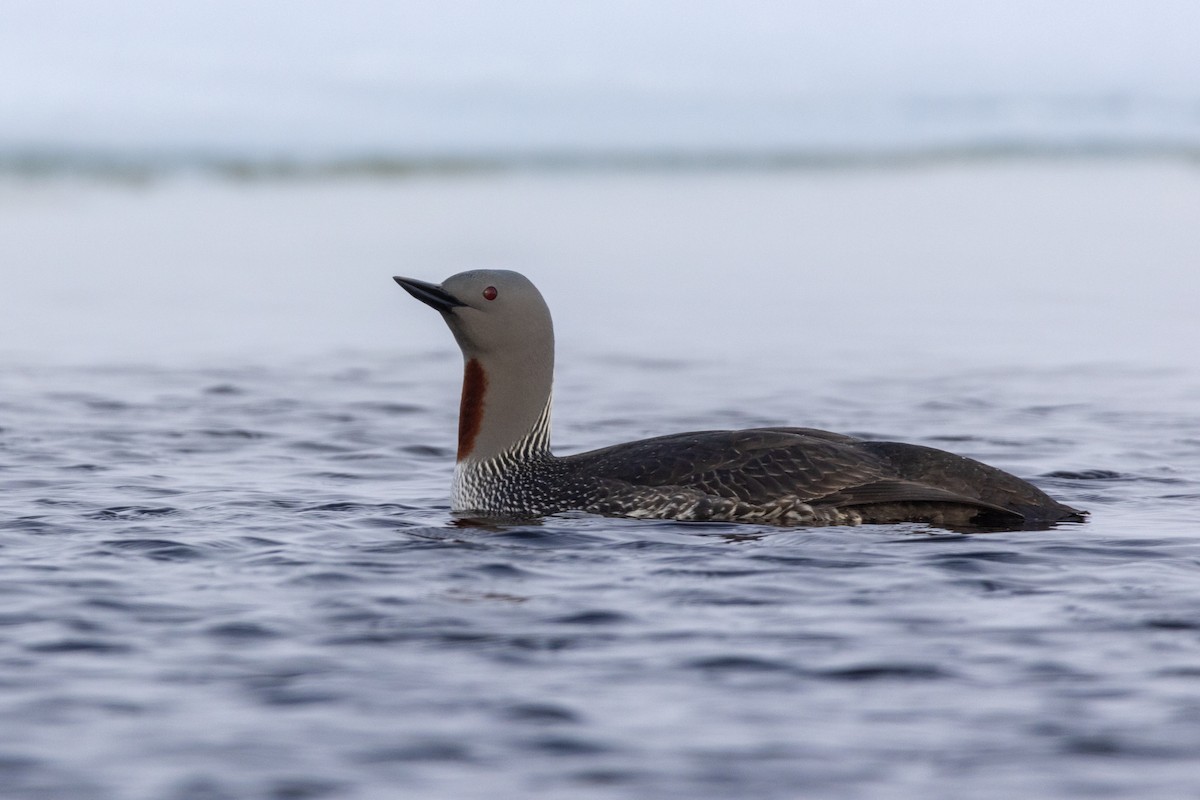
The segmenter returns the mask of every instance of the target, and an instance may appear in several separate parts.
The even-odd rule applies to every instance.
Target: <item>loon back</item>
[[[1061,521],[1082,521],[1081,512],[1057,502],[1032,484],[981,462],[932,448],[902,443],[866,441],[835,433],[803,428],[763,428],[734,431],[708,431],[676,434],[618,445],[564,458],[579,480],[588,477],[608,483],[607,512],[638,516],[637,509],[652,504],[652,499],[691,493],[697,504],[713,506],[732,501],[742,508],[740,516],[774,522],[936,522],[957,527],[996,528],[1042,527]]]

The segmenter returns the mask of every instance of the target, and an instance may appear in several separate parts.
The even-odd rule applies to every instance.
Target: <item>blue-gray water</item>
[[[1105,366],[958,370],[847,367],[801,381],[773,375],[726,385],[727,405],[645,388],[721,385],[721,364],[582,358],[562,367],[557,444],[565,452],[673,430],[777,423],[808,424],[944,447],[1006,467],[1093,514],[1091,522],[1047,531],[958,536],[911,526],[803,529],[624,521],[580,516],[498,528],[456,524],[447,512],[458,370],[450,348],[423,355],[399,345],[396,354],[218,368],[9,367],[0,373],[0,788],[3,798],[191,800],[226,798],[828,798],[1195,797],[1200,791],[1200,385],[1193,371]]]

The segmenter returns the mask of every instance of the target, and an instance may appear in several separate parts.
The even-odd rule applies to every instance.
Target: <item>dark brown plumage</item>
[[[1028,482],[975,460],[928,447],[894,442],[872,442],[830,432],[801,428],[764,428],[758,429],[682,433],[623,444],[559,459],[576,481],[602,481],[606,490],[597,505],[616,512],[618,506],[645,501],[645,497],[691,496],[701,509],[696,519],[736,519],[754,515],[757,508],[764,521],[809,523],[932,521],[964,528],[1008,528],[1041,527],[1061,521],[1081,521],[1084,513],[1057,502]]]

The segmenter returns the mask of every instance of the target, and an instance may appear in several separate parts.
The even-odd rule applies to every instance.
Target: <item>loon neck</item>
[[[538,363],[526,363],[522,369],[512,370],[489,368],[487,362],[477,357],[467,357],[465,361],[459,421],[457,460],[460,465],[490,461],[499,458],[533,459],[550,456],[550,427],[552,403],[552,367],[543,370]]]

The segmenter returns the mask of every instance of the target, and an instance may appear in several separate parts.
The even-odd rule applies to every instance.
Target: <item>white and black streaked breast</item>
[[[463,461],[456,464],[452,492],[453,510],[458,513],[490,515],[510,517],[535,517],[548,515],[571,509],[568,499],[570,495],[559,460],[547,454],[539,454],[517,459],[508,453],[492,459]]]
[[[549,443],[552,397],[529,432],[506,451],[489,458],[478,458],[473,453],[474,438],[478,429],[478,422],[465,433],[460,421],[459,458],[456,464],[452,488],[452,505],[455,512],[496,514],[507,516],[541,516],[568,509],[561,506],[564,493],[559,460],[551,456]],[[468,393],[464,390],[464,410],[468,404]],[[479,380],[485,382],[481,372]]]

